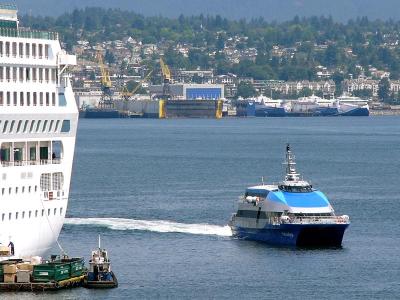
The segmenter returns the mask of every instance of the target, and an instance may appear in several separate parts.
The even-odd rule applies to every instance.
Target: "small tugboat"
[[[306,246],[330,246],[337,247],[341,246],[344,233],[350,223],[348,215],[336,216],[333,209],[326,196],[321,192],[315,189],[296,172],[294,156],[288,143],[286,150],[286,175],[284,181],[277,185],[260,185],[247,188],[245,195],[239,200],[238,211],[233,214],[229,223],[234,236],[243,239],[262,241],[273,245]]]
[[[114,288],[118,287],[118,283],[117,279],[115,275],[111,270],[111,263],[108,257],[108,253],[105,249],[101,249],[100,236],[99,237],[99,244],[98,249],[92,251],[91,256],[89,263],[89,269],[86,277],[84,281],[84,287],[89,288],[97,289],[110,288]]]

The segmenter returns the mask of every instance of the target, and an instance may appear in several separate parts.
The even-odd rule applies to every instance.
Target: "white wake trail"
[[[114,230],[139,230],[166,233],[182,233],[200,235],[212,235],[228,237],[233,235],[229,226],[222,226],[206,224],[193,224],[179,223],[170,221],[158,220],[141,220],[117,218],[65,218],[65,224],[74,225],[89,225],[105,227]]]

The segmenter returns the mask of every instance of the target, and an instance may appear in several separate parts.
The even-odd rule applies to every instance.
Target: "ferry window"
[[[23,106],[24,106],[24,92],[20,92],[20,105]]]
[[[36,81],[37,79],[37,68],[32,68],[32,77],[33,81]]]
[[[7,119],[4,123],[3,129],[3,133],[5,133],[7,129],[8,121]]]
[[[9,56],[10,54],[10,42],[6,42],[5,45],[5,50],[6,56]]]
[[[9,194],[11,194],[12,188],[10,186],[9,190]]]
[[[41,120],[38,120],[36,128],[36,130],[34,131],[39,132],[40,124],[41,124]]]
[[[32,45],[32,56],[35,57],[36,57],[36,45],[34,42]]]
[[[22,57],[23,57],[23,52],[24,46],[23,48],[23,43],[19,43],[19,56]]]
[[[56,125],[54,129],[54,132],[57,132],[60,124],[60,120],[57,120]]]
[[[62,172],[52,173],[52,178],[53,190],[61,190],[63,187],[64,179],[63,174]]]
[[[17,80],[17,69],[18,68],[14,67],[12,69],[12,75],[13,77],[12,78],[14,82]]]
[[[3,81],[4,77],[4,73],[3,75],[4,71],[4,67],[1,66],[0,69],[0,81]]]
[[[25,186],[23,186],[22,189],[22,193],[25,193]]]
[[[42,209],[41,214],[42,218],[44,215],[44,209]]]
[[[10,106],[11,102],[11,93],[9,92],[7,92],[7,105]]]
[[[18,93],[17,92],[13,92],[13,102],[14,106],[17,106],[18,104],[17,99],[18,101],[17,96]]]
[[[50,209],[48,209],[47,215],[50,216]]]
[[[9,220],[13,219],[12,218],[12,213],[9,213]]]
[[[3,56],[3,41],[0,41],[0,56]]]
[[[27,132],[27,128],[28,126],[29,120],[26,120],[24,124],[23,132],[26,133]]]
[[[48,120],[45,120],[42,128],[42,132],[45,132],[48,122]]]
[[[15,193],[18,194],[18,192],[19,188],[17,186],[15,189]]]
[[[46,82],[49,82],[49,70],[47,67],[45,70],[45,78]]]
[[[49,92],[46,92],[45,96],[46,102],[46,106],[49,106],[50,104],[50,96]]]
[[[10,125],[9,133],[10,133],[14,130],[13,129],[15,123],[15,120],[13,120]]]
[[[19,213],[20,212],[16,212],[15,214],[15,218],[17,221]]]
[[[5,192],[5,188],[2,188],[2,194],[3,196]]]
[[[31,216],[32,212],[30,211],[29,210],[28,217],[31,218]]]
[[[62,126],[61,128],[61,132],[69,132],[70,130],[70,120],[63,120]]]
[[[38,69],[39,75],[39,82],[42,82],[43,80],[43,69],[41,68]]]
[[[27,97],[26,105],[29,106],[30,106],[30,92],[27,92],[27,93],[26,97],[27,95],[26,99]]]
[[[4,103],[3,98],[4,94],[3,91],[0,91],[0,106],[3,106]]]
[[[17,44],[18,43],[14,42],[12,44],[12,56],[15,57],[17,53]]]
[[[61,206],[60,210],[60,214],[61,216],[63,212],[63,208]]]
[[[30,81],[30,71],[31,69],[30,68],[26,68],[25,71],[26,81]]]
[[[33,92],[33,106],[36,106],[37,104],[37,92]]]
[[[53,158],[60,159],[62,155],[62,142],[60,141],[53,141],[52,144],[52,152],[53,150],[52,156]]]
[[[56,104],[56,97],[54,91],[52,94],[52,106],[55,106]]]
[[[38,210],[36,210],[35,213],[35,217],[38,217]]]
[[[67,104],[66,98],[64,93],[60,93],[58,94],[59,98],[59,106],[66,106]]]
[[[39,49],[38,53],[39,51],[39,58],[42,58],[43,56],[43,45],[41,44],[38,45],[39,47],[38,51]]]
[[[31,122],[30,131],[32,134],[33,130],[35,124],[35,120],[32,120]]]
[[[30,194],[31,190],[31,186],[28,187],[28,191]]]
[[[5,217],[5,213],[2,213],[2,221],[4,221]]]
[[[54,120],[51,120],[50,123],[48,131],[51,132],[53,128],[54,122]]]
[[[58,208],[54,208],[54,215],[56,215],[57,209]]]
[[[22,121],[21,119],[18,123],[17,130],[18,134],[21,130]]]
[[[49,56],[49,45],[47,44],[45,44],[45,58],[48,58]]]
[[[23,211],[22,214],[22,219],[24,219],[25,215],[25,211]]]
[[[51,188],[51,181],[50,183],[51,178],[51,174],[49,173],[43,173],[42,175],[41,173],[40,183],[41,191],[49,191]]]
[[[30,55],[30,45],[31,44],[27,43],[25,49],[25,54],[28,58]]]
[[[43,92],[40,92],[39,94],[39,98],[40,106],[43,106]]]
[[[24,68],[20,67],[19,70],[19,81],[22,82],[23,80]]]
[[[48,154],[49,150],[48,147],[40,147],[40,160],[47,160],[48,158]]]
[[[37,186],[35,184],[35,188],[34,191],[37,192]]]
[[[6,81],[10,81],[11,77],[11,72],[10,67],[6,67],[5,70],[5,75]]]

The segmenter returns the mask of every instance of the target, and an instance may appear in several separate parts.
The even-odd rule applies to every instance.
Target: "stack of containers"
[[[4,266],[3,264],[4,282],[5,283],[14,283],[16,280],[17,267],[16,264],[5,264]]]

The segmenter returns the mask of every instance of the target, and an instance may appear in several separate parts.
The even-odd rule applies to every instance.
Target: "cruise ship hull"
[[[284,246],[293,246],[306,247],[310,246],[337,247],[341,246],[344,233],[349,224],[282,224],[280,225],[268,225],[263,228],[247,228],[234,225],[231,226],[234,237],[241,239],[259,241],[267,243],[271,245]]]

